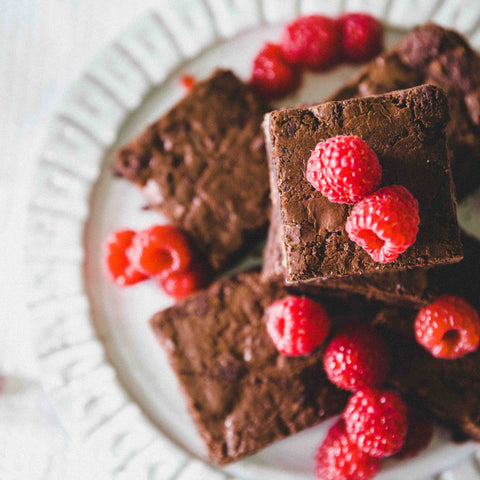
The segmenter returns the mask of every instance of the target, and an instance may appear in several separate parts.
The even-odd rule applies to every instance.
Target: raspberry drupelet
[[[318,449],[316,456],[316,475],[318,480],[367,480],[372,478],[381,470],[381,464],[379,459],[371,457],[358,448],[349,438],[346,432],[344,422],[341,418],[329,430],[325,439]]]
[[[385,342],[379,333],[370,326],[362,323],[356,323],[348,326],[336,333],[330,342],[325,352],[323,361],[325,370],[330,381],[339,387],[354,392],[367,387],[379,387],[385,382],[389,369],[389,357]]]
[[[344,412],[343,416],[349,438],[365,453],[377,458],[388,457],[398,452],[403,447],[407,431],[407,408],[400,395],[395,392],[372,389],[365,389],[357,392],[351,397]]]
[[[309,15],[311,16],[300,17],[286,26],[282,34],[280,45],[283,54],[288,63],[293,65],[297,65],[313,69],[325,69],[331,67],[339,60],[340,46],[340,26],[337,21],[328,17],[320,15]]]
[[[478,312],[466,301],[459,297],[451,295],[442,295],[432,303],[419,311],[415,321],[415,333],[417,341],[436,358],[451,359],[456,359],[474,351],[478,348],[480,337],[480,324]]]
[[[319,345],[324,341],[328,334],[330,329],[330,319],[328,314],[324,307],[318,303],[304,297],[288,296],[271,304],[266,313],[266,325],[267,331],[276,347],[279,352],[287,356],[295,356],[308,355]]]
[[[383,28],[380,22],[375,18],[367,14],[359,13],[350,13],[340,17],[339,22],[341,26],[342,46],[342,52],[345,59],[354,62],[364,62],[370,60],[383,50]]]
[[[192,256],[192,253],[187,239],[181,231],[172,225],[157,225],[144,230],[137,233],[133,239],[131,247],[128,252],[129,259],[134,267],[145,274],[150,276],[154,276],[168,272],[184,272],[189,268]]]
[[[192,75],[188,74],[181,75],[180,82],[182,86],[186,92],[190,92],[196,84],[197,82],[196,78]]]
[[[299,86],[301,79],[300,72],[286,62],[278,45],[267,43],[257,55],[253,63],[253,69],[250,81],[250,84],[257,93],[263,97],[273,99],[282,97],[292,92]]]
[[[127,252],[131,248],[132,242],[135,236],[135,231],[131,230],[120,230],[112,233],[107,239],[104,245],[104,262],[105,268],[108,274],[116,284],[123,287],[135,284],[148,278],[145,274],[141,272],[132,265],[128,257]]]
[[[420,223],[418,202],[405,187],[398,185],[391,185],[380,189],[375,193],[365,198],[353,208],[346,222],[345,228],[350,239],[366,250],[375,262],[388,263],[394,261],[398,256],[406,251],[415,242]]]
[[[375,153],[363,140],[356,136],[345,136],[341,135],[317,144],[307,163],[306,177],[315,189],[319,191],[332,202],[354,204],[371,194],[377,189],[381,181],[382,171],[379,161]]]
[[[158,278],[159,285],[168,295],[177,300],[182,299],[199,290],[206,286],[209,282],[211,273],[206,265],[196,258],[194,258],[188,270],[183,272],[166,272],[165,274],[161,274]]]

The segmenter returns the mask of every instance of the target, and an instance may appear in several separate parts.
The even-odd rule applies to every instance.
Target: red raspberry
[[[134,284],[146,279],[147,277],[132,266],[127,256],[127,251],[131,247],[132,241],[136,233],[131,230],[124,230],[112,233],[107,239],[104,246],[105,252],[104,258],[106,271],[116,284],[120,286],[126,286]]]
[[[307,163],[306,178],[311,184],[332,202],[354,204],[371,194],[378,188],[381,180],[382,170],[376,154],[363,140],[355,136],[338,136],[317,144]]]
[[[479,315],[475,309],[462,298],[451,295],[439,296],[434,302],[420,310],[415,321],[415,333],[417,341],[436,358],[455,359],[474,351],[478,348],[480,337]]]
[[[254,60],[252,75],[250,83],[254,90],[262,96],[268,98],[278,98],[294,91],[300,85],[300,75],[298,71],[287,63],[283,57],[279,46],[274,44],[267,43],[258,54]]]
[[[404,444],[407,428],[407,407],[398,393],[373,389],[365,389],[357,392],[351,397],[343,414],[349,438],[363,451],[369,455],[378,458],[390,456],[398,452]]]
[[[404,445],[400,451],[396,454],[395,458],[399,459],[403,459],[415,457],[418,453],[429,445],[433,436],[433,422],[430,416],[426,413],[409,405],[407,414],[408,422],[408,429]]]
[[[360,13],[351,13],[345,15],[339,19],[341,25],[342,37],[342,50],[345,58],[354,62],[363,62],[371,59],[379,53],[383,48],[383,28],[380,22],[375,18],[369,15]]]
[[[207,267],[197,260],[193,260],[189,269],[185,272],[168,272],[165,274],[159,276],[159,284],[167,294],[177,300],[179,300],[188,296],[198,290],[202,289],[208,283],[209,273]]]
[[[339,59],[340,47],[340,26],[337,21],[328,17],[320,15],[310,15],[312,16],[301,17],[286,26],[282,34],[280,45],[285,59],[291,64],[295,64],[314,69],[323,69],[331,66]]]
[[[367,251],[375,262],[386,263],[394,261],[400,254],[404,252],[415,242],[418,231],[418,227],[420,220],[418,210],[418,202],[404,186],[395,185],[381,188],[381,189],[364,199],[353,208],[346,222],[345,228],[351,240],[355,242]]]
[[[186,74],[181,77],[180,81],[183,88],[188,92],[192,90],[195,85],[196,85],[197,81],[195,77],[191,75]]]
[[[192,256],[188,241],[181,231],[175,227],[170,225],[159,225],[147,229],[140,232],[134,237],[131,248],[127,253],[133,265],[140,271],[148,275],[153,276],[166,272],[181,272],[186,271],[189,267]]]
[[[348,437],[345,430],[345,425],[343,420],[338,420],[329,430],[325,439],[318,449],[316,456],[316,475],[319,480],[367,480],[372,478],[380,471],[381,465],[379,460],[368,455],[361,451]]]
[[[326,311],[323,306],[305,297],[288,296],[273,303],[267,310],[266,328],[276,347],[279,352],[287,356],[291,356],[308,355],[319,345],[323,342],[329,333],[330,325],[330,320]]]
[[[380,387],[386,379],[389,367],[389,358],[386,345],[381,335],[368,325],[359,323],[348,326],[334,336],[327,348],[323,360],[326,373],[328,377],[333,383],[341,388],[355,392],[360,389],[370,387]]]

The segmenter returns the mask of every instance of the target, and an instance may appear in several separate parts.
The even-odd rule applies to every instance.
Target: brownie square
[[[287,289],[268,283],[261,283],[257,272],[249,272],[218,281],[207,290],[190,297],[155,315],[150,323],[158,339],[165,349],[187,399],[188,405],[211,459],[220,464],[226,464],[252,454],[275,441],[300,431],[342,411],[348,398],[348,393],[340,390],[327,380],[322,364],[324,345],[307,357],[287,357],[278,353],[266,331],[263,318],[265,309],[274,301],[288,294]],[[319,299],[329,312],[334,322],[351,320],[361,309],[344,301],[338,301],[324,296]]]
[[[452,427],[480,440],[480,349],[459,359],[453,360],[436,359],[415,341],[413,324],[418,310],[394,308],[385,308],[377,314],[375,321],[376,325],[386,336],[392,361],[392,369],[389,379],[394,386],[431,411],[438,419]],[[480,312],[480,243],[472,237],[463,234],[464,258],[460,263],[434,268],[438,294],[454,294],[464,298]]]
[[[413,335],[413,324],[417,312],[394,309],[383,309],[376,317],[377,328],[383,333],[387,341],[392,366],[388,382],[412,400],[411,401],[428,410],[441,422],[457,431],[460,431],[480,441],[480,351],[478,350],[456,360],[437,359],[419,345]]]
[[[415,28],[398,44],[367,64],[351,81],[330,97],[330,100],[340,100],[355,97],[384,93],[395,90],[408,88],[427,83],[437,85],[443,89],[447,97],[451,116],[447,131],[448,142],[453,152],[452,172],[458,199],[462,199],[480,184],[480,56],[458,32],[433,24],[427,24]]]
[[[231,71],[219,70],[210,78],[197,84],[190,93],[168,112],[136,138],[117,152],[115,163],[115,172],[140,186],[150,206],[163,214],[187,233],[213,267],[218,270],[224,268],[239,250],[266,225],[269,205],[268,170],[261,125],[267,106],[242,82]]]
[[[315,279],[402,270],[457,262],[463,257],[456,214],[456,205],[445,136],[445,129],[449,116],[445,96],[439,88],[427,85],[383,95],[327,103],[313,107],[284,109],[267,114],[264,121],[273,181],[271,194],[273,203],[278,206],[282,223],[281,228],[285,252],[286,282],[311,281]],[[419,201],[420,227],[416,242],[395,261],[385,264],[374,262],[365,250],[350,240],[345,230],[345,222],[353,207],[349,205],[333,203],[316,191],[305,178],[306,163],[316,144],[336,135],[356,135],[363,139],[377,154],[383,170],[382,185],[400,184],[406,187]]]

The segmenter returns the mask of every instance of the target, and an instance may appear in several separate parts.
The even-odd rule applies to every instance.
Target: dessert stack
[[[310,106],[273,109],[267,101],[299,86],[302,68],[331,68],[342,44],[344,58],[363,61],[381,50],[381,26],[371,17],[354,13],[335,20],[317,15],[301,18],[286,27],[280,45],[267,44],[255,60],[252,80],[246,85],[229,70],[218,70],[208,79],[194,84],[185,98],[116,154],[115,172],[140,187],[151,207],[163,213],[173,225],[156,226],[141,232],[117,232],[107,241],[106,264],[111,277],[120,285],[129,285],[155,276],[166,291],[179,300],[173,307],[157,313],[149,323],[167,353],[210,458],[221,465],[233,462],[334,415],[343,413],[317,450],[318,479],[370,479],[380,470],[382,457],[409,457],[428,444],[432,430],[430,418],[480,440],[480,318],[480,243],[460,232],[456,214],[457,198],[463,198],[480,184],[480,58],[458,33],[433,24],[417,27],[392,49],[372,59],[354,79],[325,102]],[[211,281],[223,273],[265,236],[268,230],[261,271],[253,270]]]

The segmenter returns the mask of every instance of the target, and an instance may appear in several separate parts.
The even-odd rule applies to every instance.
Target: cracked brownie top
[[[280,212],[281,226],[285,250],[286,282],[306,281],[324,277],[340,277],[349,275],[398,270],[457,262],[463,257],[456,214],[456,204],[446,143],[445,130],[449,118],[446,98],[439,88],[427,85],[388,94],[328,103],[313,107],[284,109],[266,114],[265,127],[273,179],[271,195]],[[382,186],[396,184],[405,186],[418,200],[420,211],[420,229],[415,243],[395,261],[385,264],[374,262],[364,250],[349,239],[344,227],[352,206],[331,202],[314,189],[305,178],[306,163],[316,143],[337,135],[356,135],[363,139],[377,154],[383,169]]]
[[[211,458],[219,464],[225,464],[251,454],[275,441],[302,430],[342,410],[349,394],[338,389],[327,379],[322,362],[324,346],[320,347],[307,357],[287,357],[278,353],[266,330],[263,317],[265,309],[274,301],[287,295],[289,291],[271,283],[261,283],[257,272],[249,272],[216,282],[207,290],[199,293],[154,316],[151,320],[151,326],[168,354],[170,362],[186,395],[188,404]],[[361,310],[354,301],[334,300],[326,295],[317,299],[328,309],[333,322],[339,322],[355,318]]]
[[[152,208],[157,209],[187,233],[215,269],[223,269],[236,252],[244,246],[248,237],[266,225],[268,218],[268,170],[261,124],[267,106],[240,80],[231,71],[218,70],[208,79],[197,84],[190,93],[161,118],[146,128],[144,132],[118,151],[115,160],[115,169],[117,173],[138,185],[142,190]]]

